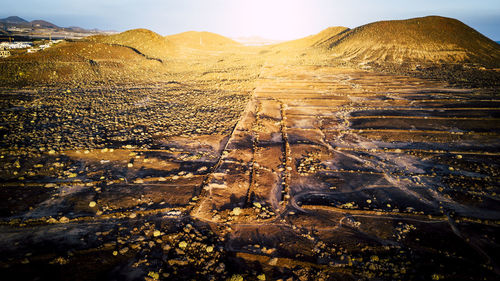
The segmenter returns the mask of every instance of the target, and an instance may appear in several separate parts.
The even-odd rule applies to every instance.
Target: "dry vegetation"
[[[498,88],[499,46],[458,21],[436,16],[402,21],[379,22],[353,29],[334,27],[305,38],[272,46],[246,47],[219,35],[206,32],[189,32],[164,37],[148,30],[138,29],[111,36],[95,36],[84,40],[63,42],[39,53],[16,55],[0,61],[0,200],[1,276],[15,276],[15,280],[187,280],[453,280],[470,278],[496,280],[498,276],[498,193]],[[433,80],[383,74],[378,71],[424,76]],[[450,89],[450,83],[482,88],[472,90]]]
[[[454,19],[435,16],[414,19],[376,22],[352,29],[341,27],[329,28],[318,34],[301,39],[268,47],[265,52],[277,54],[282,58],[293,58],[301,64],[310,65],[326,65],[380,71],[395,74],[400,74],[418,77],[442,80],[460,87],[483,87],[496,88],[500,86],[500,45],[459,21]]]
[[[478,32],[457,20],[435,16],[433,17],[417,18],[408,20],[394,21],[385,21],[373,23],[356,28],[345,33],[339,37],[326,40],[320,44],[330,49],[337,55],[350,60],[386,62],[395,62],[399,63],[408,62],[449,63],[478,63],[492,67],[499,67],[500,54],[498,45]]]

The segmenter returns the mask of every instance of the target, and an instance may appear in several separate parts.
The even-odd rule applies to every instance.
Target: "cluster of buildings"
[[[3,58],[8,57],[11,55],[9,50],[12,49],[23,49],[32,47],[33,44],[30,42],[1,42],[0,45],[0,58]]]
[[[55,44],[59,43],[64,40],[52,40],[48,42],[48,43],[36,46],[31,42],[1,42],[0,45],[0,57],[6,57],[10,56],[10,52],[7,50],[12,49],[27,49],[27,53],[32,53],[49,48],[50,47]]]
[[[19,49],[30,48],[33,44],[30,42],[23,42],[19,41],[21,42],[4,42],[0,43],[0,48],[9,49]]]
[[[6,57],[10,56],[10,52],[7,50],[5,50],[5,48],[0,46],[0,57]]]
[[[33,47],[27,50],[28,53],[31,53],[46,49],[50,47],[55,44],[62,42],[64,40],[50,40],[48,43],[41,45],[40,44],[37,48]]]
[[[15,27],[10,27],[6,29],[7,31],[14,32],[30,32],[31,30],[31,28],[27,28],[17,27],[13,26]]]

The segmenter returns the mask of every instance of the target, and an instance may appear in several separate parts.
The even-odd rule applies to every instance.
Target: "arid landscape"
[[[500,45],[456,19],[434,16],[404,20],[375,22],[355,28],[334,27],[301,39],[263,46],[248,46],[211,32],[189,32],[164,36],[143,28],[110,35],[101,34],[63,41],[35,53],[16,53],[0,60],[0,271],[1,280],[457,280],[499,280],[500,270]]]

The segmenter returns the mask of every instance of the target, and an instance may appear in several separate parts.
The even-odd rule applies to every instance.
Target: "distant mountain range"
[[[455,19],[436,16],[429,16],[404,20],[381,21],[371,23],[351,29],[344,27],[330,27],[317,34],[300,39],[276,44],[268,47],[280,51],[303,52],[303,50],[317,50],[328,53],[331,58],[361,65],[418,64],[456,64],[469,63],[497,68],[500,66],[500,45],[461,22]],[[246,45],[263,45],[274,43],[261,38],[252,37],[233,40],[211,32],[187,32],[163,37],[159,34],[143,29],[136,29],[109,36],[110,32],[71,27],[63,28],[49,22],[41,20],[28,21],[16,16],[0,19],[0,37],[20,37],[29,39],[50,38],[81,38],[96,34],[88,39],[97,43],[112,44],[131,47],[147,57],[161,60],[168,59],[173,53],[192,49],[221,50]]]
[[[452,83],[466,83],[471,86],[482,85],[489,87],[497,87],[499,79],[497,69],[500,69],[500,45],[491,40],[465,24],[455,19],[436,16],[375,22],[351,29],[344,27],[331,27],[316,34],[292,41],[258,47],[248,48],[232,39],[209,32],[185,32],[167,36],[163,36],[147,29],[135,29],[111,35],[95,33],[80,33],[64,31],[52,32],[58,28],[39,28],[38,34],[34,31],[24,32],[24,38],[13,38],[18,41],[42,38],[48,34],[53,38],[77,38],[82,40],[69,40],[43,51],[32,54],[13,55],[9,58],[0,60],[0,84],[19,80],[13,75],[21,72],[30,74],[23,78],[26,83],[56,81],[76,83],[104,78],[110,81],[114,79],[132,79],[143,76],[165,79],[164,73],[171,67],[176,67],[180,59],[188,58],[221,57],[207,74],[219,76],[218,64],[223,63],[230,54],[243,54],[265,56],[265,60],[289,61],[317,65],[338,65],[356,68],[382,70],[392,73],[437,79],[443,79]],[[247,45],[267,43],[262,38],[244,38]],[[22,19],[11,17],[2,21],[22,22]],[[230,62],[235,69],[239,68],[237,61]],[[186,67],[198,67],[193,63]],[[42,22],[39,26],[50,26]],[[1,37],[17,37],[11,35]],[[0,33],[2,25],[0,21]],[[54,70],[58,75],[54,76]]]
[[[57,25],[47,21],[43,20],[38,20],[28,21],[20,17],[16,16],[11,16],[6,18],[0,19],[0,29],[4,33],[8,32],[10,33],[22,31],[17,29],[27,29],[29,28],[35,31],[41,29],[48,29],[53,32],[64,31],[76,33],[83,33],[87,34],[92,33],[116,33],[113,31],[104,31],[96,29],[86,29],[79,27],[72,26],[70,27],[61,27]]]

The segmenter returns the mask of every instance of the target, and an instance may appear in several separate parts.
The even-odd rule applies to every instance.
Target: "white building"
[[[31,47],[33,44],[30,42],[2,42],[1,44],[0,42],[0,47],[2,47],[5,49],[22,49]]]
[[[9,57],[10,56],[10,52],[4,49],[4,47],[0,47],[0,57],[5,58],[5,57]]]

